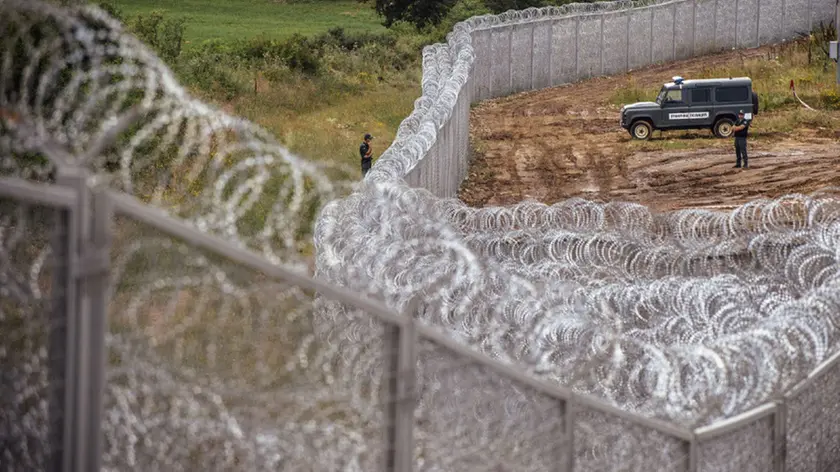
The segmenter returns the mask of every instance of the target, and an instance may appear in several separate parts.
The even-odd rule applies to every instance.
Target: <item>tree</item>
[[[485,0],[485,5],[494,13],[501,13],[510,10],[521,10],[532,7],[542,7],[553,4],[557,4],[570,3],[570,2],[559,1],[533,0]],[[581,2],[587,2],[587,0],[581,0]]]
[[[457,0],[376,0],[375,5],[375,11],[384,18],[384,26],[389,27],[394,23],[398,21],[406,21],[411,23],[420,28],[430,25],[437,25],[457,2]]]

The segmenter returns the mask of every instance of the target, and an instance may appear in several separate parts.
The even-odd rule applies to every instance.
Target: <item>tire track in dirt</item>
[[[661,211],[690,207],[728,208],[762,196],[770,198],[790,193],[809,193],[823,187],[840,184],[840,141],[836,130],[792,130],[788,133],[772,133],[761,129],[761,114],[756,118],[750,146],[750,169],[733,169],[734,153],[731,140],[714,139],[708,131],[664,134],[658,145],[632,143],[628,133],[619,127],[619,109],[608,104],[610,96],[627,82],[622,78],[601,78],[546,90],[525,93],[485,102],[471,111],[471,136],[474,160],[460,193],[461,199],[471,206],[510,205],[529,198],[550,204],[576,196],[596,200],[621,200],[641,203]],[[651,67],[631,74],[638,86],[655,87],[677,74],[689,77],[704,69],[767,54],[773,46],[746,51],[737,51],[699,59]],[[663,141],[674,149],[661,150]]]

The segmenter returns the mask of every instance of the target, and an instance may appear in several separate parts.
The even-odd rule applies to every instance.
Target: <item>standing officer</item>
[[[359,149],[361,158],[361,167],[363,178],[370,169],[372,165],[372,151],[371,142],[373,138],[368,132],[364,136],[364,140]]]
[[[748,168],[747,139],[750,120],[745,119],[745,114],[743,110],[739,110],[738,118],[733,127],[734,135],[734,140],[736,156],[736,164],[733,168],[742,168],[741,162],[743,157],[743,168]]]

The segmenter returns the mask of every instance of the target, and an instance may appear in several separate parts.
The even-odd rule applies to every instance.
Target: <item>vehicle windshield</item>
[[[658,95],[656,99],[656,103],[660,105],[666,102],[682,102],[682,90],[679,88],[668,88],[663,86]]]
[[[656,103],[660,105],[663,103],[665,96],[667,92],[667,87],[663,86],[660,91],[655,101]]]

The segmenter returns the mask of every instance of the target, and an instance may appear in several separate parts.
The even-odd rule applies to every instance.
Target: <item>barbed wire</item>
[[[750,202],[728,213],[694,210],[657,214],[638,204],[570,200],[550,206],[528,201],[506,208],[477,209],[406,186],[402,178],[428,154],[467,84],[474,56],[469,33],[496,25],[634,7],[632,3],[595,3],[476,17],[455,26],[446,43],[423,50],[423,95],[389,147],[360,186],[330,179],[335,167],[298,158],[253,124],[229,116],[190,97],[156,56],[97,8],[62,9],[35,1],[2,0],[1,174],[50,182],[58,164],[86,167],[100,183],[133,195],[277,262],[307,270],[301,251],[315,240],[317,276],[405,311],[421,302],[415,316],[492,357],[526,366],[530,374],[607,400],[627,410],[693,427],[735,415],[786,392],[838,348],[838,256],[840,204],[835,190]],[[221,260],[129,220],[119,222],[115,244],[105,417],[105,468],[289,470],[305,469],[372,470],[382,457],[383,397],[382,325],[347,305],[308,293]],[[557,466],[550,450],[561,425],[544,421],[558,406],[493,374],[473,368],[428,343],[421,349],[416,462],[420,470],[455,470],[468,464],[489,469],[495,462],[476,451],[503,450],[539,471]],[[20,237],[20,231],[42,225],[34,234],[47,234],[49,219],[26,214],[19,204],[0,213],[0,288],[15,291],[19,306],[3,308],[4,340],[1,435],[8,438],[0,460],[42,467],[49,415],[44,404],[46,349],[43,319],[52,294],[48,238]],[[594,469],[631,450],[657,451],[643,463],[672,464],[683,459],[679,445],[590,411],[580,416],[588,430],[574,445],[579,464]],[[96,147],[105,133],[117,134],[111,148]],[[459,415],[470,415],[469,428],[458,428]],[[597,442],[612,437],[612,452]],[[118,123],[133,113],[137,121]]]
[[[339,230],[345,238],[365,238],[368,244],[343,244],[340,251],[319,251],[318,266],[322,276],[357,290],[384,293],[393,306],[403,307],[418,295],[427,305],[418,316],[432,324],[444,326],[492,356],[531,365],[533,373],[607,399],[627,409],[695,426],[736,414],[782,394],[837,349],[837,288],[838,199],[825,196],[789,196],[746,204],[728,215],[689,210],[623,221],[603,215],[637,214],[642,210],[638,205],[614,203],[566,202],[550,207],[528,203],[509,208],[483,209],[477,221],[483,228],[486,220],[501,222],[498,230],[459,234],[440,220],[447,214],[463,214],[436,206],[437,199],[424,191],[404,189],[403,194],[387,188],[388,198],[376,198],[373,186],[347,200],[389,202],[375,206],[347,203],[343,209],[329,208],[321,222],[330,228],[319,228],[319,249]],[[428,291],[426,283],[446,278]],[[565,222],[538,227],[537,221]],[[535,229],[512,229],[520,222]],[[453,225],[467,226],[460,216]],[[365,268],[362,274],[347,267]]]

